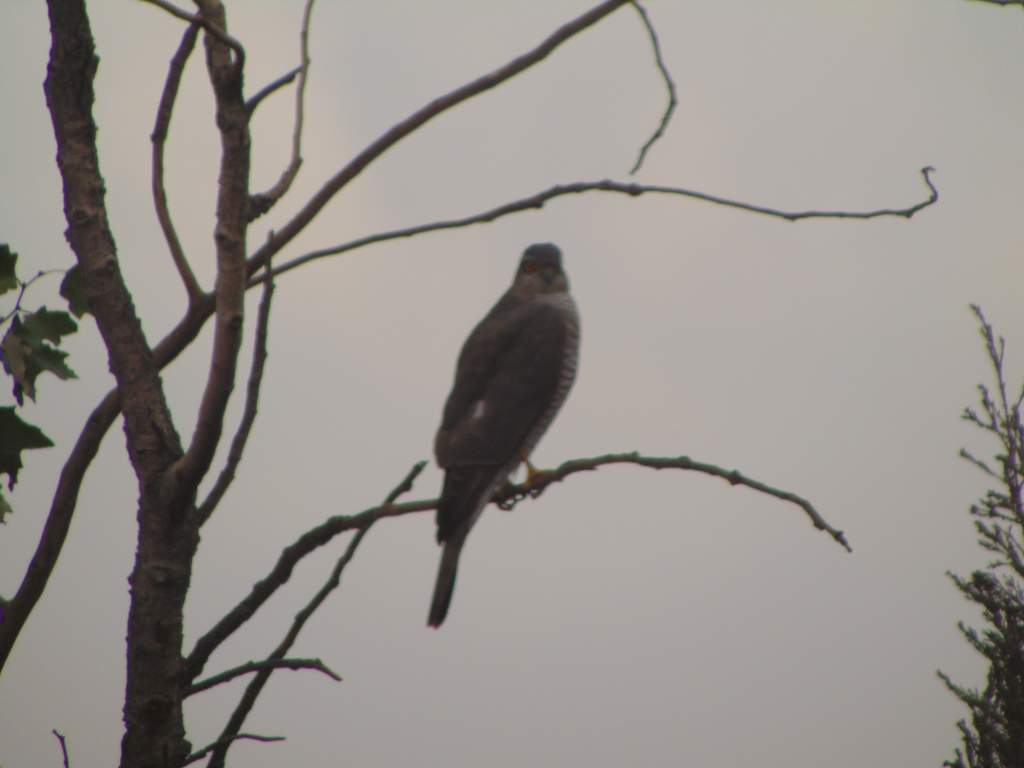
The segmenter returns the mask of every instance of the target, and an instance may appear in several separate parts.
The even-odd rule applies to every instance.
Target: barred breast
[[[544,294],[535,298],[534,301],[545,303],[556,308],[562,316],[566,332],[558,383],[553,397],[545,410],[527,435],[522,448],[522,453],[529,456],[554,419],[566,399],[575,379],[579,356],[580,328],[579,316],[575,302],[570,294],[566,293]]]

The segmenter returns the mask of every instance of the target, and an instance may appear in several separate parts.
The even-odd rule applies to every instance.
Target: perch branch
[[[190,303],[194,302],[202,292],[180,243],[169,211],[164,181],[164,150],[169,127],[184,67],[194,48],[199,27],[196,23],[187,27],[177,50],[171,60],[158,108],[153,131],[151,135],[152,149],[152,191],[157,217],[174,264],[186,291]]]
[[[328,579],[306,605],[297,613],[289,630],[278,646],[268,657],[268,661],[284,658],[298,637],[304,625],[332,592],[339,586],[343,570],[352,559],[358,547],[375,521],[371,520],[358,529],[350,541],[344,553],[337,561]],[[271,667],[259,671],[249,683],[221,736],[227,738],[239,731],[273,671]],[[418,462],[386,497],[383,506],[388,507],[402,494],[411,490],[413,482],[425,466],[425,462]],[[222,768],[230,742],[213,752],[208,768]]]
[[[699,472],[723,479],[731,485],[740,485],[798,506],[803,510],[815,528],[827,533],[849,552],[853,552],[844,534],[827,523],[809,501],[793,493],[778,489],[748,477],[736,470],[722,468],[712,464],[693,460],[686,456],[670,457],[655,457],[643,456],[636,452],[628,452],[567,461],[552,470],[543,470],[535,475],[529,484],[508,485],[496,495],[495,500],[502,509],[511,509],[526,496],[537,497],[550,485],[578,472],[592,471],[602,466],[616,464],[631,464],[659,470],[674,469]]]
[[[216,508],[233,481],[242,458],[253,425],[257,415],[261,388],[267,355],[267,346],[270,312],[275,285],[272,278],[264,282],[264,288],[258,310],[254,339],[253,353],[242,416],[231,444],[225,464],[214,485],[204,501],[199,505],[196,514],[199,525],[205,523]]]
[[[631,0],[606,0],[556,30],[537,46],[500,67],[432,101],[389,129],[358,154],[323,185],[290,220],[273,235],[249,260],[250,277],[306,227],[325,205],[343,188],[386,151],[429,121],[459,104],[499,85],[543,60],[563,43]]]
[[[187,697],[207,690],[219,685],[230,681],[240,676],[268,669],[280,669],[299,670],[310,669],[321,672],[336,681],[341,682],[342,678],[319,659],[287,658],[280,658],[261,661],[250,661],[244,664],[205,679],[189,687],[183,695]]]
[[[908,218],[938,201],[938,192],[930,177],[933,168],[925,167],[920,172],[929,192],[927,199],[905,208],[884,208],[866,211],[827,211],[821,210],[789,211],[746,203],[684,188],[626,183],[609,180],[590,182],[578,182],[554,186],[533,195],[506,203],[486,211],[462,218],[437,221],[415,226],[377,233],[334,246],[310,252],[282,263],[268,273],[273,276],[278,276],[308,262],[353,250],[375,243],[414,236],[427,232],[461,228],[492,221],[513,214],[542,208],[550,200],[564,196],[600,191],[635,197],[649,193],[688,197],[715,204],[792,221],[814,218],[869,219],[888,216]],[[266,274],[250,280],[250,287],[266,279]]]
[[[267,191],[253,196],[249,206],[248,218],[250,222],[267,212],[288,192],[302,165],[301,145],[304,121],[304,107],[306,87],[310,63],[308,40],[314,0],[307,0],[304,7],[300,36],[300,66],[298,72],[298,82],[295,101],[295,119],[292,137],[292,150],[291,159],[278,181]],[[245,109],[251,114],[248,102]]]
[[[337,515],[303,534],[284,550],[267,576],[255,584],[249,594],[232,609],[210,630],[198,640],[185,665],[187,679],[193,679],[199,675],[213,651],[253,615],[288,580],[299,561],[343,532],[367,528],[379,519],[406,515],[436,509],[437,498],[396,504],[393,500],[351,516]],[[613,454],[567,461],[555,469],[538,473],[530,485],[508,484],[495,493],[494,503],[509,509],[526,496],[537,497],[552,483],[559,482],[578,472],[592,471],[603,465],[616,464],[630,464],[657,469],[674,469],[699,472],[721,478],[733,485],[742,485],[800,507],[816,528],[825,532],[848,551],[852,551],[843,532],[829,525],[809,502],[801,497],[747,477],[740,472],[693,460],[687,457],[650,457],[633,452]],[[410,472],[409,486],[422,467],[422,462]]]
[[[220,739],[189,755],[182,764],[182,766],[196,762],[204,758],[212,752],[220,747],[229,745],[235,741],[248,740],[266,743],[284,741],[286,737],[280,736],[269,736],[247,733],[238,733],[227,739]]]
[[[668,96],[668,101],[658,126],[651,136],[642,147],[629,175],[634,175],[641,167],[649,150],[663,135],[678,103],[675,85],[663,58],[657,33],[645,9],[638,0],[633,0],[632,5],[639,15],[643,23],[650,40],[656,64],[664,82]]]

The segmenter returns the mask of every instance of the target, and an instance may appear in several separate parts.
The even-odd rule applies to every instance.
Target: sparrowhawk
[[[455,582],[459,554],[471,529],[495,493],[522,461],[526,461],[564,402],[576,375],[579,340],[579,318],[561,263],[561,253],[554,244],[533,244],[525,250],[511,287],[472,331],[462,348],[457,365],[454,384],[445,405],[442,422],[435,438],[435,453],[438,464],[446,473],[437,512],[437,539],[444,547],[427,624],[438,628],[447,616]]]

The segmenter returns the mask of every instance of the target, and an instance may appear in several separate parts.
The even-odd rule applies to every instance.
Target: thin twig
[[[187,688],[183,696],[188,697],[232,680],[238,677],[268,669],[304,670],[309,669],[321,672],[336,681],[341,682],[342,678],[319,659],[284,658],[259,661],[251,661],[200,681]]]
[[[344,553],[337,561],[330,575],[320,589],[296,615],[289,630],[278,646],[268,657],[268,661],[284,658],[296,640],[305,624],[323,603],[333,590],[339,586],[344,569],[354,556],[355,552],[373,524],[372,518],[358,529],[350,541]],[[239,731],[274,669],[268,668],[258,672],[250,682],[230,718],[222,734],[226,738]],[[414,481],[424,467],[425,462],[418,462],[386,497],[382,508],[389,508],[399,496],[411,489]],[[207,768],[222,768],[230,743],[214,751]]]
[[[249,221],[254,220],[268,211],[288,192],[302,165],[301,146],[304,122],[304,103],[310,63],[308,40],[314,0],[306,0],[303,13],[300,36],[300,56],[299,79],[295,94],[295,119],[292,136],[292,149],[291,160],[276,183],[265,192],[253,195],[250,203],[248,215]],[[252,113],[247,102],[246,108]]]
[[[206,498],[196,509],[196,519],[200,525],[204,524],[209,518],[230,486],[234,479],[257,415],[261,387],[266,361],[270,311],[275,287],[274,280],[271,278],[263,283],[264,288],[257,312],[257,316],[251,365],[242,416],[231,444],[225,464],[212,488]]]
[[[227,745],[235,741],[248,740],[266,743],[284,741],[286,737],[280,736],[268,736],[246,733],[238,733],[226,739],[220,739],[191,754],[183,761],[182,766],[196,762],[202,759],[219,747]]]
[[[367,528],[379,519],[435,509],[436,499],[394,504],[399,495],[410,490],[415,479],[427,465],[422,460],[413,466],[399,485],[389,494],[385,503],[355,515],[337,515],[303,534],[281,552],[277,562],[268,575],[255,584],[248,595],[226,614],[205,634],[199,638],[184,664],[186,680],[194,680],[202,671],[211,654],[255,613],[276,591],[288,581],[296,564],[311,552],[328,543],[336,536],[346,531]]]
[[[337,561],[328,579],[308,603],[297,613],[287,634],[277,647],[268,657],[268,661],[283,658],[294,643],[306,622],[334,589],[339,585],[342,572],[354,555],[356,550],[372,524],[370,523],[355,533],[344,553]],[[270,677],[272,667],[257,672],[246,688],[222,733],[222,745],[213,751],[208,768],[223,768],[227,752],[231,744],[231,736],[238,732]]]
[[[207,32],[215,38],[232,49],[236,55],[234,66],[237,72],[241,72],[244,67],[245,57],[245,51],[240,42],[201,14],[191,14],[178,8],[167,0],[140,0],[160,8],[175,17],[192,24],[198,24]]]
[[[21,306],[25,295],[27,291],[35,282],[44,277],[58,273],[63,274],[68,271],[64,269],[49,269],[45,270],[40,270],[32,277],[25,281],[18,281],[19,291],[12,309],[7,313],[0,317],[0,326],[1,326],[16,315],[28,311]]]
[[[52,729],[52,733],[58,741],[61,749],[63,768],[69,768],[70,764],[68,751],[64,735],[56,729]]]
[[[746,203],[684,188],[626,183],[608,180],[557,185],[533,195],[509,202],[481,213],[457,219],[441,220],[420,225],[377,233],[331,247],[316,250],[287,261],[274,268],[269,274],[276,277],[308,262],[353,250],[375,243],[410,237],[428,232],[467,227],[472,225],[490,222],[509,215],[542,208],[550,200],[564,196],[600,191],[635,197],[648,193],[680,196],[791,221],[814,218],[867,219],[886,217],[908,218],[938,201],[938,192],[930,177],[934,169],[927,166],[920,171],[929,192],[928,198],[906,208],[884,208],[861,212],[816,210],[790,211]],[[249,281],[250,288],[266,279],[266,273]]]
[[[301,67],[296,67],[275,80],[269,83],[252,96],[247,99],[245,103],[246,112],[251,116],[261,102],[281,88],[293,82],[301,70]]]
[[[180,243],[169,211],[164,181],[164,150],[169,127],[184,67],[194,48],[198,34],[199,24],[190,24],[186,29],[178,48],[171,60],[159,105],[151,138],[152,146],[152,191],[156,213],[174,264],[185,288],[190,303],[195,302],[202,292]]]
[[[677,105],[677,96],[674,82],[664,61],[656,31],[645,9],[638,0],[633,0],[632,5],[639,15],[644,25],[651,43],[656,63],[666,87],[668,95],[668,102],[659,124],[655,131],[642,147],[634,164],[629,175],[634,175],[641,167],[649,150],[663,135]]]
[[[333,197],[375,160],[400,141],[434,118],[469,99],[496,87],[543,60],[562,44],[631,0],[606,0],[553,32],[537,46],[500,67],[433,100],[395,125],[375,140],[326,181],[295,215],[249,258],[249,276],[264,267],[267,261],[301,232]]]

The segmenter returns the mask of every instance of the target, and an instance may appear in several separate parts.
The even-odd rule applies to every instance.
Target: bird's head
[[[525,297],[540,294],[568,293],[568,279],[562,269],[561,260],[561,253],[558,247],[550,243],[542,243],[529,246],[522,256],[513,285],[514,292]]]

